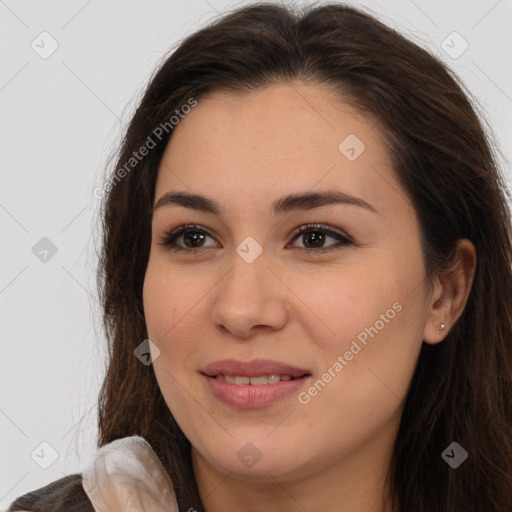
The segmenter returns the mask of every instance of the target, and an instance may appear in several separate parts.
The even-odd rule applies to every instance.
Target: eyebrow
[[[292,194],[281,197],[272,204],[272,210],[275,215],[296,210],[306,210],[334,204],[350,205],[360,207],[369,211],[380,215],[378,211],[372,206],[361,198],[336,190],[324,190],[326,191],[311,192]],[[221,216],[226,212],[217,201],[199,194],[192,194],[185,192],[174,191],[163,194],[153,208],[153,212],[165,206],[169,207],[178,206],[216,215]]]

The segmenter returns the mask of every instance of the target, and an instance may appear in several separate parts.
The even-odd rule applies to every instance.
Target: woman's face
[[[339,103],[323,85],[281,84],[245,94],[215,93],[204,97],[177,125],[164,154],[157,180],[150,256],[144,283],[144,309],[149,338],[160,351],[153,364],[158,383],[169,409],[193,446],[195,467],[265,481],[302,478],[349,462],[354,472],[386,467],[426,328],[429,306],[416,212],[395,179],[384,143],[387,134],[348,104]],[[188,224],[197,225],[172,238],[175,247],[160,245],[167,232]],[[296,230],[309,224],[317,225],[298,235]]]

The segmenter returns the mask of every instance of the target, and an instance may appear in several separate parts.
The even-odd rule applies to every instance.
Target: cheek
[[[409,387],[421,346],[421,331],[417,305],[410,297],[396,302],[397,293],[380,294],[376,291],[366,303],[364,315],[353,303],[347,302],[345,311],[340,311],[336,330],[337,338],[324,339],[323,346],[317,348],[317,354],[321,356],[322,363],[316,376],[298,397],[296,423],[308,428],[311,444],[306,450],[311,457],[316,457],[318,452],[327,460],[336,456],[330,446],[349,447],[361,445],[399,421],[403,403]],[[321,439],[329,432],[329,448]],[[321,416],[322,422],[310,421]]]
[[[168,265],[150,261],[144,281],[143,294],[144,313],[149,338],[160,349],[160,356],[154,360],[155,374],[164,397],[171,409],[177,406],[185,389],[190,389],[189,377],[197,371],[197,357],[202,338],[201,327],[204,323],[204,313],[198,318],[201,311],[201,299],[208,291],[199,285],[204,279],[192,280],[176,268],[170,270]]]
[[[191,309],[198,299],[198,290],[194,284],[188,280],[181,282],[179,278],[179,270],[175,270],[171,273],[168,266],[149,263],[146,273],[143,289],[143,298],[144,312],[149,338],[157,344],[161,350],[167,350],[170,340],[176,339],[176,335],[186,317],[192,313]]]
[[[160,352],[159,357],[154,359],[153,364],[156,380],[168,407],[175,417],[179,424],[184,411],[192,409],[194,404],[187,403],[183,376],[179,373],[183,371],[184,363],[191,358],[187,352],[191,348],[191,344],[187,342],[181,329],[186,312],[191,307],[185,307],[188,303],[183,296],[187,294],[187,288],[180,288],[180,284],[175,282],[175,272],[173,280],[167,273],[165,269],[149,262],[144,282],[143,295],[144,315],[149,339],[158,346]],[[186,425],[179,426],[186,429]]]
[[[302,397],[302,403],[315,414],[329,410],[326,420],[334,428],[340,422],[344,422],[348,428],[347,432],[358,428],[363,420],[369,422],[369,426],[381,425],[397,410],[407,393],[422,344],[422,335],[425,318],[425,303],[421,286],[411,292],[408,280],[397,282],[391,273],[386,278],[382,276],[378,279],[356,279],[357,286],[349,293],[332,294],[330,325],[335,334],[322,338],[322,345],[318,351],[322,356],[323,365],[317,378]]]
[[[388,266],[367,266],[359,270],[353,267],[336,269],[329,273],[315,275],[314,279],[306,276],[301,283],[294,282],[294,289],[299,290],[304,305],[300,306],[301,328],[310,332],[310,339],[320,346],[320,353],[327,354],[332,360],[332,355],[342,353],[350,349],[352,341],[359,340],[363,347],[374,339],[385,339],[390,335],[389,344],[396,344],[402,337],[410,339],[416,325],[415,316],[408,313],[415,310],[418,314],[422,306],[421,298],[411,292],[410,283],[419,279],[417,272],[409,272],[403,267],[401,272]],[[403,336],[397,336],[405,325],[408,332],[403,332]]]
[[[362,414],[384,414],[398,405],[406,395],[420,350],[426,314],[421,257],[419,253],[414,257],[392,259],[389,254],[382,253],[382,257],[356,272],[346,268],[315,280],[315,286],[311,281],[305,280],[304,296],[308,298],[308,307],[316,313],[302,323],[303,328],[309,331],[309,339],[315,340],[318,365],[317,385],[307,389],[303,399],[319,412],[335,403],[342,407],[332,409],[331,417],[336,421],[344,420],[345,413],[360,418]]]

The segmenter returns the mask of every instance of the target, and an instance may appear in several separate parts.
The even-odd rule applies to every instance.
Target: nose
[[[289,291],[276,271],[266,257],[264,251],[253,263],[248,263],[233,250],[230,269],[212,291],[216,294],[211,312],[211,320],[216,327],[230,333],[235,337],[246,339],[251,337],[255,332],[281,330],[286,323],[289,313]]]

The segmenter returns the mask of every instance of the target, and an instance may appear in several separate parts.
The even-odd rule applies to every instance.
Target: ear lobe
[[[449,269],[440,273],[436,278],[431,300],[431,304],[426,321],[423,339],[426,343],[435,344],[443,341],[451,328],[463,312],[473,283],[476,266],[476,251],[472,242],[467,239],[460,239],[457,244],[453,262]]]

